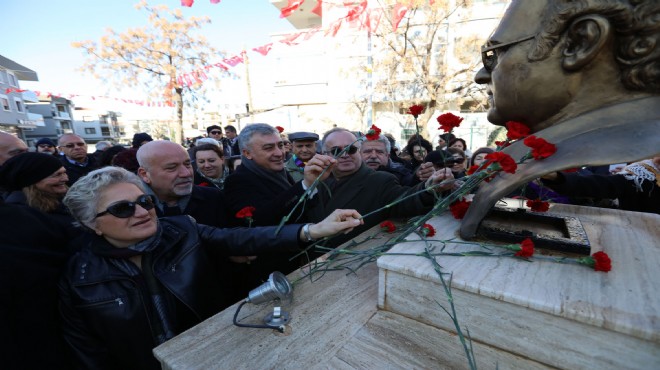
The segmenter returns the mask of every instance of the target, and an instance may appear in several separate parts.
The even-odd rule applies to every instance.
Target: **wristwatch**
[[[309,224],[305,224],[302,229],[304,237],[306,242],[312,242],[316,240],[313,238],[312,237],[309,230],[309,226],[312,224],[307,223]]]

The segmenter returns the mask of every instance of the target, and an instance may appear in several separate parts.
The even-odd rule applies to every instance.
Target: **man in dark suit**
[[[425,181],[413,187],[402,186],[393,174],[382,171],[375,171],[364,163],[360,151],[360,144],[353,133],[343,128],[334,128],[325,134],[323,140],[323,154],[315,156],[306,167],[306,173],[311,172],[303,182],[309,187],[314,173],[320,174],[324,167],[317,164],[321,161],[331,164],[331,176],[324,180],[325,186],[317,186],[318,192],[309,203],[305,214],[310,222],[322,219],[336,209],[349,207],[357,210],[360,214],[365,215],[396,200],[453,177],[448,169],[437,170]],[[356,228],[351,232],[334,238],[324,245],[334,247],[356,236],[370,228],[389,218],[410,217],[423,214],[429,211],[435,200],[434,194],[426,191],[409,198],[391,207],[366,217],[363,225]],[[438,193],[450,188],[451,184],[433,189]],[[337,155],[348,146],[352,146],[338,157]]]
[[[283,145],[282,139],[277,129],[267,124],[257,123],[246,126],[242,131],[238,139],[241,151],[241,165],[226,179],[224,190],[232,215],[246,207],[253,207],[252,226],[260,226],[277,225],[293,208],[305,190],[300,182],[295,182],[285,168]],[[267,279],[270,272],[277,270],[287,274],[300,266],[300,260],[292,260],[293,254],[280,254],[261,255],[255,260],[251,262],[251,266],[245,266],[246,278],[250,280],[252,287]],[[301,222],[300,214],[304,207],[300,207],[290,219],[290,223]],[[235,220],[241,222],[243,226],[247,226],[246,220]]]
[[[67,184],[69,187],[81,177],[87,174],[97,168],[97,163],[94,155],[87,154],[87,144],[80,136],[73,134],[63,134],[58,140],[58,146],[60,151],[64,154],[61,159],[63,166],[66,169],[69,180]]]
[[[157,197],[156,210],[158,217],[181,215],[188,215],[194,218],[197,223],[218,227],[229,227],[233,226],[227,210],[223,193],[217,188],[197,186],[193,184],[194,174],[190,158],[186,150],[180,145],[166,140],[150,141],[138,148],[137,157],[139,164],[138,174],[146,186],[147,193]],[[245,297],[242,291],[238,289],[231,271],[233,259],[247,261],[248,257],[229,257],[229,259],[214,254],[211,248],[209,254],[213,260],[220,264],[217,270],[221,272],[220,279],[227,279],[233,282],[232,291],[224,292],[228,298],[227,306]]]

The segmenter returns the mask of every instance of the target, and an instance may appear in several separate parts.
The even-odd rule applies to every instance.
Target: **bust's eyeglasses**
[[[70,143],[62,146],[71,149],[75,147],[75,146],[82,147],[83,147],[87,144],[85,143],[80,142],[76,143]]]
[[[532,39],[536,37],[536,35],[532,35],[506,43],[502,43],[489,46],[483,45],[481,49],[482,58],[482,62],[487,72],[492,72],[497,63],[497,55],[495,52],[495,50],[512,46],[519,43]]]
[[[143,194],[137,198],[135,202],[127,201],[120,201],[111,205],[104,211],[100,213],[96,214],[95,218],[97,218],[109,214],[114,216],[118,218],[128,218],[134,216],[136,209],[136,205],[138,205],[147,211],[153,209],[155,205],[155,198],[151,195]]]
[[[210,131],[210,134],[216,135],[221,134],[223,133],[221,131],[217,131],[217,130],[215,131]]]
[[[332,156],[338,157],[341,152],[343,151],[345,147],[335,146],[328,149],[330,150],[325,151],[325,154],[330,155],[334,155]],[[347,154],[352,155],[356,153],[358,149],[356,146],[351,145],[346,151]]]

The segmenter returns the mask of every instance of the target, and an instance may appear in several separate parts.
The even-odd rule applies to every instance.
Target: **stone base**
[[[513,359],[524,358],[552,367],[571,369],[587,368],[612,369],[647,369],[660,367],[660,288],[658,284],[660,260],[660,216],[656,215],[596,208],[554,205],[551,211],[579,217],[590,239],[592,251],[603,250],[612,258],[612,271],[608,273],[596,272],[584,266],[541,260],[531,262],[509,257],[461,257],[439,256],[437,260],[445,272],[452,273],[452,292],[459,322],[464,332],[468,330],[473,341],[495,350],[514,354]],[[386,256],[379,259],[379,308],[452,333],[456,332],[453,322],[440,306],[450,309],[446,294],[431,263],[423,257],[401,256]],[[432,239],[445,240],[455,238],[459,223],[447,213],[430,221],[438,232]],[[421,242],[403,243],[393,248],[390,253],[412,253],[424,251],[425,243]],[[471,245],[447,243],[444,252],[484,250]],[[491,355],[474,350],[477,362]],[[514,363],[499,363],[500,368],[519,367]],[[493,252],[507,252],[496,247]]]

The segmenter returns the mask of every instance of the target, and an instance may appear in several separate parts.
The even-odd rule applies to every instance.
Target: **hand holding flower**
[[[445,168],[438,170],[433,172],[433,173],[426,183],[426,189],[434,185],[441,184],[432,189],[436,192],[440,192],[452,189],[454,182],[454,177],[450,169]]]
[[[313,239],[319,239],[327,236],[331,236],[340,233],[340,232],[345,234],[351,232],[356,227],[364,223],[360,218],[361,216],[356,210],[347,210],[337,209],[322,221],[316,224],[309,225],[309,233]],[[301,239],[304,240],[303,236],[301,231]]]
[[[324,180],[330,175],[331,171],[331,167],[335,164],[337,160],[333,157],[327,155],[317,154],[309,160],[305,166],[304,171],[304,182],[305,186],[309,188],[320,175],[321,177],[320,181]]]
[[[424,181],[428,180],[435,171],[435,170],[432,163],[430,162],[425,162],[420,165],[416,171],[416,175],[419,179],[420,181]]]

